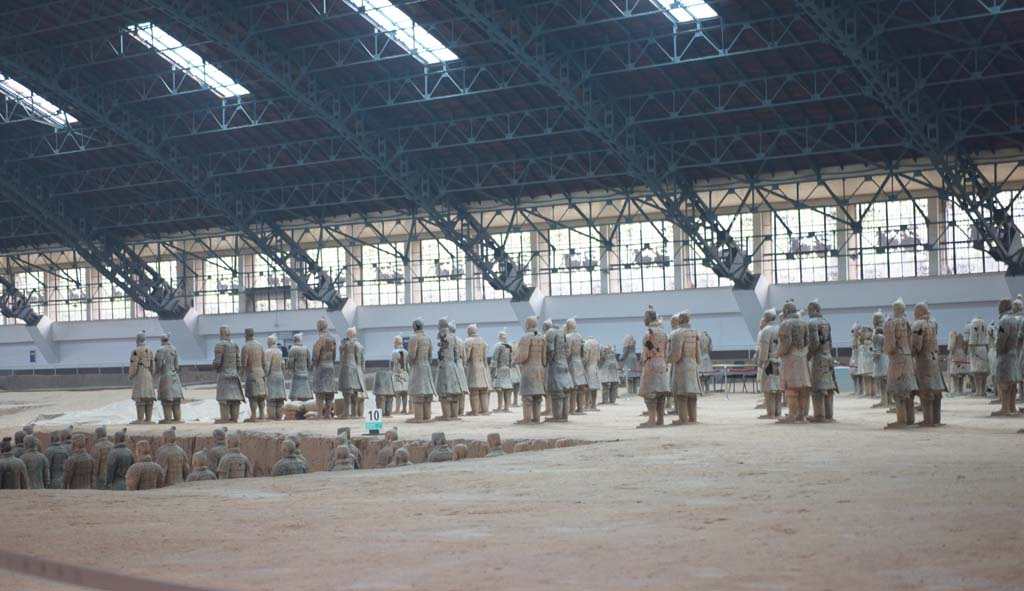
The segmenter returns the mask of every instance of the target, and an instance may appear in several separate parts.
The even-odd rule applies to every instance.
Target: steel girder
[[[942,177],[948,197],[965,212],[980,235],[983,243],[976,245],[998,261],[1007,265],[1009,275],[1024,275],[1024,249],[1013,249],[1013,235],[1021,236],[1012,215],[996,198],[1002,187],[987,179],[963,145],[965,138],[958,121],[945,116],[935,97],[921,91],[921,83],[916,73],[889,57],[897,53],[875,25],[842,0],[794,0],[821,32],[823,41],[839,49],[859,71],[867,83],[867,91],[891,113],[898,117],[906,133],[906,145],[927,157]],[[1020,2],[981,2],[993,19],[1002,13],[1004,7],[1010,8]]]
[[[27,296],[21,292],[11,280],[5,276],[0,275],[0,314],[6,317],[20,320],[29,326],[36,326],[43,316],[34,310]]]
[[[323,302],[331,310],[340,309],[346,300],[334,290],[328,274],[300,248],[296,248],[289,236],[275,233],[275,226],[268,226],[270,233],[269,237],[253,229],[245,203],[225,199],[219,190],[207,191],[202,179],[197,177],[194,171],[168,165],[159,147],[160,142],[144,119],[130,112],[110,106],[110,101],[103,95],[71,94],[59,85],[61,66],[50,62],[44,65],[45,73],[12,63],[4,56],[0,61],[8,70],[22,72],[34,88],[44,90],[49,97],[67,105],[73,104],[84,114],[111,130],[118,136],[128,141],[148,159],[162,163],[189,192],[196,201],[209,203],[234,226],[237,231],[292,279],[306,298]],[[146,309],[168,317],[182,317],[187,309],[180,299],[170,310],[155,306],[145,288],[128,291],[136,301]],[[130,262],[142,272],[132,275],[146,278],[155,283],[160,294],[170,290],[157,271],[140,258]],[[106,261],[101,261],[98,270],[112,280],[120,274]],[[91,253],[91,261],[83,251],[82,256],[95,266],[98,252]],[[78,241],[77,249],[88,249],[89,241]],[[119,277],[120,282],[130,278]],[[122,256],[119,264],[126,262]]]
[[[276,49],[262,40],[234,27],[231,15],[210,8],[209,3],[201,2],[200,14],[192,15],[196,2],[167,0],[150,0],[154,6],[222,45],[238,59],[244,61],[335,131],[340,139],[348,142],[363,159],[371,163],[441,230],[445,237],[457,245],[493,288],[511,293],[514,301],[526,301],[532,292],[523,282],[527,269],[513,260],[483,226],[458,203],[446,199],[443,184],[430,168],[410,158],[398,148],[367,129],[365,119],[352,117],[352,108],[342,95],[336,94],[312,77],[299,80],[301,68],[286,58],[282,58]]]

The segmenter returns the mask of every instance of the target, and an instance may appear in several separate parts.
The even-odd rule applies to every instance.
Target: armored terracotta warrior
[[[309,379],[309,372],[312,362],[309,350],[303,343],[301,333],[293,334],[293,343],[288,352],[286,368],[291,374],[292,379],[288,397],[290,401],[306,401],[314,398]]]
[[[64,489],[93,489],[95,485],[94,478],[95,463],[93,457],[85,450],[86,438],[81,434],[75,434],[72,439],[72,451],[70,457],[66,460],[64,470]]]
[[[449,445],[443,432],[432,433],[432,447],[427,460],[429,462],[435,462],[452,461],[454,457],[453,451]]]
[[[126,490],[126,475],[129,469],[135,463],[135,458],[130,448],[128,448],[126,440],[126,430],[123,429],[115,433],[115,445],[108,457],[107,471],[105,477],[106,488],[113,490]]]
[[[356,329],[351,327],[346,330],[346,337],[342,340],[340,354],[339,389],[343,394],[346,404],[341,407],[343,419],[363,417],[362,406],[362,401],[365,394],[365,383],[363,377],[364,362],[362,345],[358,342]]]
[[[222,480],[226,479],[245,478],[253,477],[253,467],[251,461],[239,450],[239,438],[237,434],[232,433],[227,436],[227,451],[219,461],[217,472],[218,479]]]
[[[575,319],[571,318],[565,322],[563,329],[565,333],[569,372],[573,385],[567,395],[567,412],[581,415],[588,406],[589,388],[587,381],[586,371],[583,361],[583,337],[577,332]]]
[[[238,345],[230,340],[230,328],[223,324],[219,329],[220,341],[215,345],[213,367],[218,374],[216,397],[220,407],[220,418],[218,423],[237,422],[239,417],[239,408],[243,398],[243,394],[239,371],[241,353]]]
[[[254,339],[254,329],[246,328],[244,332],[245,342],[241,350],[241,359],[242,381],[245,387],[245,396],[249,402],[250,416],[245,422],[262,421],[266,419],[266,411],[267,391],[266,378],[268,369],[264,355],[264,348]]]
[[[331,419],[337,382],[335,375],[335,362],[337,346],[335,339],[328,331],[328,323],[326,319],[317,320],[318,339],[313,348],[312,363],[312,387],[315,394],[321,419]]]
[[[24,430],[19,429],[19,430],[15,432],[14,439],[14,446],[12,450],[12,457],[21,457],[25,450],[25,446],[24,441],[27,435]]]
[[[283,476],[301,474],[307,473],[307,467],[305,463],[297,458],[295,454],[296,447],[294,442],[288,439],[286,439],[281,442],[282,458],[275,463],[272,469],[271,476]]]
[[[644,312],[643,321],[648,331],[642,336],[641,359],[641,376],[639,388],[639,395],[644,398],[648,418],[647,422],[639,424],[637,428],[646,428],[664,424],[665,398],[672,393],[669,381],[669,373],[665,355],[668,348],[668,339],[654,309],[650,307]]]
[[[968,324],[968,336],[967,341],[969,364],[969,370],[972,377],[973,389],[973,396],[985,396],[985,386],[990,370],[988,350],[989,346],[988,334],[985,322],[980,318],[976,317]]]
[[[766,413],[758,418],[765,419],[777,419],[781,416],[782,400],[782,390],[780,380],[780,363],[778,351],[778,327],[776,310],[772,308],[765,311],[760,322],[761,328],[758,334],[757,355],[757,375],[764,399]]]
[[[157,388],[158,396],[163,412],[161,423],[181,423],[181,404],[183,397],[182,388],[179,376],[179,359],[177,351],[170,342],[170,336],[161,334],[161,345],[154,357],[154,363],[157,379]]]
[[[914,424],[915,418],[914,397],[918,392],[918,385],[915,374],[911,346],[912,327],[906,316],[906,308],[901,298],[892,304],[892,314],[885,322],[883,328],[884,350],[888,358],[887,390],[896,407],[897,421],[889,424],[886,428],[899,428]]]
[[[354,470],[353,462],[348,448],[340,446],[334,449],[332,459],[329,466],[328,471],[345,471]]]
[[[498,397],[498,412],[510,412],[510,405],[513,393],[512,373],[513,361],[513,348],[507,341],[508,337],[507,331],[503,329],[498,336],[498,342],[492,351],[490,364],[492,375],[492,383]]]
[[[266,401],[267,417],[271,420],[275,421],[282,418],[282,408],[287,399],[284,369],[284,361],[282,352],[278,345],[276,335],[270,335],[267,339],[267,347],[263,352],[263,365],[266,369]]]
[[[457,416],[461,416],[464,414],[465,400],[469,393],[468,383],[465,366],[464,345],[464,341],[457,335],[457,327],[454,322],[450,322],[449,327],[449,337],[454,339],[453,349],[455,358],[455,367],[461,388],[462,392],[457,401]]]
[[[543,400],[544,404],[542,415],[547,417],[552,415],[552,399],[551,394],[547,389]],[[546,337],[547,333],[552,329],[553,323],[549,318],[541,324],[540,334]],[[548,366],[549,360],[546,359],[545,364],[545,388],[547,388],[547,384]]]
[[[520,393],[522,400],[523,419],[516,423],[520,424],[539,423],[541,414],[541,404],[545,394],[546,379],[545,374],[545,368],[547,361],[547,350],[545,337],[537,333],[537,317],[531,316],[524,321],[524,333],[517,344],[514,362],[520,369],[521,380],[520,385]]]
[[[505,455],[502,445],[501,437],[499,433],[489,433],[487,436],[488,452],[486,457],[497,457]]]
[[[337,447],[343,447],[348,449],[354,468],[359,470],[362,466],[362,459],[361,452],[357,446],[351,440],[351,428],[347,427],[338,428],[336,442]]]
[[[851,351],[848,364],[849,374],[853,383],[854,391],[854,395],[863,396],[863,390],[862,377],[858,362],[859,356],[859,338],[860,324],[854,321],[851,331],[850,345]]]
[[[687,310],[674,316],[676,327],[672,332],[669,339],[667,361],[672,366],[671,379],[671,392],[675,399],[678,418],[672,425],[684,425],[691,422],[696,422],[697,398],[701,393],[701,382],[699,374],[699,368],[701,361],[699,335],[690,325],[690,316]]]
[[[470,394],[470,415],[489,415],[489,393],[491,386],[490,374],[488,366],[488,345],[478,333],[478,327],[474,324],[467,326],[467,338],[463,346],[467,383]]]
[[[406,466],[410,464],[410,455],[408,449],[405,447],[401,447],[395,451],[393,467],[402,467]]]
[[[989,362],[990,372],[988,381],[985,387],[985,395],[987,396],[990,390],[994,398],[989,404],[999,404],[999,400],[995,383],[994,375],[997,353],[995,345],[997,336],[996,320],[988,324],[989,358]]]
[[[435,391],[434,381],[431,374],[432,342],[424,332],[423,320],[417,319],[413,323],[413,334],[409,342],[409,394],[413,410],[413,418],[407,422],[417,423],[431,420],[431,406]]]
[[[394,350],[392,351],[390,363],[392,386],[396,399],[394,402],[395,406],[395,411],[399,414],[408,414],[409,362],[409,355],[403,345],[403,339],[401,335],[396,335],[393,339]]]
[[[106,480],[107,468],[109,455],[115,444],[109,440],[106,426],[100,426],[95,429],[95,441],[92,446],[91,453],[95,461],[94,470],[94,481],[97,489],[105,489],[107,485]]]
[[[156,461],[165,472],[165,486],[171,486],[182,483],[188,478],[190,470],[188,457],[186,453],[176,442],[176,431],[173,427],[163,432],[163,445],[157,450]]]
[[[873,372],[874,389],[881,401],[873,407],[882,408],[892,407],[894,403],[890,392],[887,386],[889,360],[885,345],[883,330],[885,319],[881,311],[876,311],[872,318],[873,328],[872,342]]]
[[[914,369],[923,415],[922,426],[937,426],[941,424],[941,401],[945,386],[940,365],[938,323],[931,318],[926,302],[915,304],[914,314],[915,319],[911,326],[911,347]]]
[[[29,488],[34,489],[43,489],[48,488],[50,471],[49,466],[49,462],[44,454],[39,451],[38,438],[34,435],[27,435],[24,441],[25,450],[20,457],[27,469],[29,484]]]
[[[209,462],[207,454],[202,451],[193,454],[192,462],[192,469],[185,482],[192,482],[212,480],[216,480],[217,478],[215,473],[209,469]]]
[[[10,437],[5,437],[0,445],[0,479],[0,489],[5,490],[26,490],[30,488],[30,480],[26,465],[23,460],[13,455],[13,450]]]
[[[703,389],[706,392],[710,390],[710,381],[714,373],[711,357],[712,349],[712,339],[706,330],[700,333],[701,357],[701,365],[699,373],[701,377]]]
[[[382,411],[384,417],[390,417],[395,397],[391,367],[378,369],[374,374],[373,391],[376,407]]]
[[[807,359],[807,323],[799,316],[796,306],[792,301],[787,301],[783,308],[783,319],[778,331],[780,366],[780,386],[785,394],[788,414],[778,422],[786,423],[801,422],[806,420],[809,403],[809,394],[812,387]]]
[[[61,440],[61,433],[57,431],[50,433],[49,440],[49,444],[44,453],[49,463],[50,469],[49,484],[49,488],[54,489],[63,489],[64,466],[66,461],[70,455],[69,449]]]
[[[1022,352],[1024,352],[1024,300],[1024,296],[1018,294],[1012,303],[1011,310],[1018,323],[1018,338],[1014,345],[1015,351],[1018,361],[1016,368],[1014,384],[1010,398],[1012,412],[1016,414],[1016,400],[1022,388],[1022,379],[1024,379],[1024,370],[1020,367],[1024,361],[1022,358]]]
[[[575,388],[569,369],[568,358],[568,348],[564,332],[548,319],[544,325],[550,325],[544,335],[546,346],[547,361],[546,368],[546,392],[551,398],[552,417],[546,420],[554,422],[566,422],[568,418],[569,404],[567,397]]]
[[[859,368],[861,375],[862,389],[865,397],[873,397],[879,394],[875,391],[874,372],[874,354],[872,350],[873,344],[873,328],[869,326],[863,326],[859,336],[860,341],[859,350]]]
[[[811,395],[814,415],[813,422],[834,422],[834,395],[838,388],[836,383],[832,355],[832,341],[830,324],[822,315],[821,307],[817,300],[813,300],[808,304],[807,309],[809,319],[807,323],[808,345],[808,351],[811,379]]]
[[[602,400],[600,404],[616,404],[619,381],[619,373],[618,362],[612,346],[604,346],[602,349],[599,371],[599,377],[602,387]]]
[[[636,351],[636,341],[633,336],[627,335],[624,339],[621,352],[622,370],[625,375],[627,384],[627,393],[634,396],[637,393],[639,385],[640,367],[639,360]]]
[[[599,372],[601,357],[601,345],[597,339],[591,337],[584,340],[582,357],[587,379],[587,403],[585,407],[587,410],[598,411],[597,404],[597,395],[602,390]]]
[[[950,378],[951,386],[951,395],[957,396],[964,394],[964,379],[970,372],[970,361],[968,350],[967,340],[960,331],[953,330],[948,333],[948,366],[947,370]]]
[[[454,335],[449,332],[449,325],[446,318],[442,318],[438,324],[438,363],[435,384],[435,390],[441,403],[442,415],[438,420],[453,420],[458,419],[458,403],[462,395],[462,388],[457,367],[457,359],[455,351],[457,347]]]
[[[209,461],[209,465],[213,471],[216,471],[216,467],[219,466],[220,459],[227,453],[226,438],[227,431],[223,428],[215,428],[212,433],[212,444],[205,452]]]
[[[511,370],[513,397],[512,406],[517,407],[520,405],[519,400],[520,394],[521,374],[519,365],[518,365],[513,362]],[[517,356],[518,342],[512,342],[512,359],[514,360]]]
[[[141,424],[151,424],[153,404],[156,397],[154,389],[154,357],[152,352],[145,343],[145,333],[139,333],[136,337],[136,346],[131,355],[128,377],[132,385],[132,398],[136,405],[137,419],[132,423]]]
[[[1019,324],[1016,317],[1012,312],[1012,302],[1008,299],[1000,299],[998,307],[998,318],[995,343],[996,356],[992,373],[997,395],[1001,406],[1000,410],[992,413],[992,416],[1011,416],[1015,414],[1015,393],[1014,389],[1017,371],[1016,349],[1013,345],[1019,338]]]
[[[151,443],[144,439],[136,443],[135,452],[137,460],[128,470],[125,478],[126,490],[132,491],[158,489],[164,486],[164,471],[153,459],[151,453]]]

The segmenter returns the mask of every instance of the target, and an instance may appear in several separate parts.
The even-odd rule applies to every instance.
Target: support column
[[[848,244],[850,236],[850,231],[848,225],[841,222],[837,222],[836,240],[837,244],[838,258],[836,263],[837,269],[837,281],[847,281],[849,277],[849,253]],[[836,215],[840,218],[846,218],[842,215]],[[841,209],[849,211],[849,207]]]
[[[253,279],[253,255],[249,254],[236,254],[236,268],[238,275],[238,308],[237,312],[241,313],[254,312],[253,306],[247,297],[247,292]]]
[[[54,364],[60,361],[59,351],[53,337],[53,328],[55,323],[45,314],[35,326],[24,326],[29,334],[38,353],[46,363]]]
[[[754,235],[754,242],[760,244],[760,255],[752,260],[752,272],[774,281],[775,276],[775,270],[774,257],[764,255],[774,251],[773,215],[769,212],[758,211],[754,213],[752,223]]]
[[[945,202],[937,196],[927,198],[927,212],[928,216],[927,235],[927,241],[930,249],[928,253],[929,269],[929,276],[936,276],[945,274],[946,270],[945,228],[946,218]]]
[[[417,289],[416,285],[423,273],[421,258],[421,243],[417,240],[409,241],[408,254],[409,262],[406,266],[406,274],[408,278],[406,296],[407,298],[406,303],[421,303],[422,295],[422,289]]]
[[[612,281],[611,273],[611,264],[616,264],[617,268],[620,262],[615,248],[620,242],[621,234],[617,231],[613,239],[612,250],[607,250],[601,245],[599,258],[600,284],[601,294],[607,294],[612,293],[610,288],[613,283],[616,287],[616,293],[621,292],[621,271],[615,271],[615,282]],[[598,231],[604,234],[608,231],[608,226],[600,227]]]
[[[689,285],[683,285],[686,278],[685,266],[686,262],[686,245],[684,232],[678,225],[672,224],[673,260],[674,285],[676,290],[680,290],[693,287]]]

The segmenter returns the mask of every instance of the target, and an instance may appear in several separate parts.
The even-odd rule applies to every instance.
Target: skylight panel
[[[650,0],[656,5],[664,9],[666,16],[675,21],[681,23],[706,19],[713,18],[718,16],[717,12],[704,1],[696,0]]]
[[[35,93],[20,83],[0,72],[0,92],[16,103],[35,120],[58,128],[62,128],[78,122],[78,120],[49,101]]]
[[[160,56],[204,87],[223,99],[249,94],[248,90],[223,72],[156,25],[147,22],[131,26],[126,29],[130,36],[156,51]]]
[[[434,64],[457,60],[460,58],[423,27],[417,24],[404,12],[395,6],[388,0],[344,0],[348,4],[379,30],[390,38],[407,52],[425,64]]]

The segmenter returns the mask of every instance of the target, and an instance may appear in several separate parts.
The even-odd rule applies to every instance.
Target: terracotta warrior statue
[[[0,489],[5,490],[26,490],[30,488],[30,480],[26,465],[23,460],[13,455],[13,448],[11,444],[11,438],[5,437],[0,445],[0,479]]]
[[[312,363],[312,387],[315,394],[321,419],[331,419],[333,410],[337,383],[335,376],[335,362],[337,347],[336,339],[328,332],[328,321],[322,318],[317,323],[318,339],[313,348]]]
[[[517,407],[520,405],[519,400],[519,392],[521,381],[520,366],[513,362],[511,370],[512,388],[513,393],[512,406]],[[512,359],[516,358],[518,354],[518,342],[514,342],[511,344],[512,348]]]
[[[470,416],[490,414],[489,409],[491,381],[488,365],[488,345],[478,333],[478,327],[474,324],[467,326],[467,337],[463,346],[467,384],[470,394]]]
[[[223,324],[219,329],[220,341],[215,345],[213,367],[218,374],[216,397],[220,407],[220,417],[217,421],[218,423],[237,422],[239,417],[239,408],[243,398],[243,394],[239,371],[241,355],[239,346],[230,340],[230,328]]]
[[[777,315],[775,308],[764,311],[760,324],[761,328],[758,334],[757,355],[757,376],[763,394],[766,412],[760,419],[777,419],[781,416],[782,400],[782,392],[780,380],[780,361],[778,351],[779,345]]]
[[[413,418],[407,421],[411,423],[418,423],[431,420],[431,406],[435,391],[434,381],[431,374],[432,342],[424,332],[423,320],[417,319],[413,323],[413,334],[410,338],[409,345],[409,385],[408,390],[413,410]],[[445,401],[441,401],[444,410]]]
[[[992,413],[992,416],[1012,416],[1016,414],[1015,403],[1016,392],[1014,391],[1018,370],[1015,344],[1018,340],[1020,327],[1016,317],[1012,312],[1012,302],[1008,299],[1000,299],[998,306],[998,317],[995,345],[996,356],[992,373],[1001,409]]]
[[[341,419],[359,418],[363,416],[365,393],[364,369],[365,363],[363,352],[363,347],[357,338],[357,331],[353,326],[346,330],[346,336],[342,341],[340,351],[340,361],[339,389],[343,394],[346,404],[341,407],[342,413]]]
[[[498,398],[498,412],[509,413],[513,392],[512,374],[513,360],[513,348],[508,342],[507,330],[503,329],[498,336],[498,342],[492,351],[490,363],[492,382]]]
[[[216,474],[208,468],[209,461],[207,455],[204,451],[200,451],[193,454],[192,461],[192,468],[191,472],[186,479],[186,482],[191,482],[213,480],[217,479]]]
[[[281,444],[282,458],[275,463],[272,469],[271,476],[283,476],[307,473],[307,467],[305,463],[297,458],[295,453],[296,449],[295,443],[288,439],[284,439]]]
[[[70,457],[66,460],[64,468],[64,489],[93,489],[95,485],[93,477],[95,467],[95,463],[92,457],[85,449],[86,439],[83,434],[79,433],[72,436],[72,451]]]
[[[713,345],[711,337],[706,331],[700,331],[701,357],[702,355],[700,371],[699,371],[703,384],[703,392],[709,392],[711,384],[710,382],[714,373],[714,369],[711,359],[712,347]]]
[[[807,309],[809,319],[807,323],[808,347],[808,357],[811,379],[811,396],[814,415],[812,422],[834,422],[834,396],[838,388],[836,382],[832,356],[831,352],[832,348],[831,325],[822,315],[821,307],[817,300],[813,300],[808,304]]]
[[[338,429],[337,433],[336,442],[337,447],[348,448],[348,454],[351,459],[352,465],[354,469],[360,469],[362,466],[362,459],[361,452],[357,446],[350,440],[351,430],[349,427],[343,427]],[[329,464],[328,468],[329,470],[333,467]]]
[[[872,354],[874,391],[880,398],[880,402],[873,407],[879,408],[893,407],[893,400],[887,386],[889,358],[885,347],[883,330],[885,319],[880,310],[874,313],[872,320],[873,330],[871,350]]]
[[[967,339],[964,334],[956,330],[951,330],[948,335],[948,355],[947,370],[950,378],[951,386],[950,394],[956,396],[964,394],[964,384],[965,376],[970,373],[970,362]]]
[[[49,463],[50,469],[49,488],[54,489],[64,489],[63,480],[65,463],[70,456],[70,450],[63,441],[61,431],[53,431],[49,437],[49,444],[44,453]]]
[[[501,437],[499,433],[489,433],[487,436],[488,452],[485,457],[496,457],[505,455],[502,445]]]
[[[27,434],[24,430],[20,429],[14,433],[14,445],[12,451],[12,457],[21,457],[25,450],[24,440]]]
[[[172,427],[163,432],[163,444],[158,450],[156,456],[156,463],[164,470],[165,486],[171,486],[185,482],[189,475],[190,469],[190,462],[186,453],[176,442],[176,429]]]
[[[859,350],[860,340],[859,336],[860,326],[859,322],[854,322],[851,331],[850,345],[851,351],[848,364],[849,374],[853,383],[854,391],[854,395],[859,396],[864,396],[863,388],[862,375],[859,366]]]
[[[50,473],[49,462],[45,455],[39,451],[38,437],[34,435],[27,435],[24,441],[25,450],[20,457],[27,469],[29,484],[29,488],[34,489],[42,489],[49,488],[49,475]]]
[[[432,434],[432,447],[427,460],[429,462],[433,462],[452,461],[454,457],[453,451],[449,445],[443,432],[437,432]]]
[[[673,316],[674,327],[668,342],[667,361],[671,369],[671,393],[675,400],[678,418],[672,425],[683,425],[697,422],[697,398],[701,393],[702,383],[699,376],[700,356],[699,334],[690,326],[690,316],[687,310]]]
[[[266,419],[266,406],[267,396],[266,377],[268,368],[265,364],[264,349],[255,339],[254,330],[247,327],[244,331],[245,343],[241,350],[241,358],[242,382],[245,387],[245,396],[249,402],[250,416],[245,422],[262,421]]]
[[[124,429],[115,433],[115,445],[108,457],[107,472],[105,476],[105,487],[111,490],[126,490],[126,475],[129,469],[135,463],[135,457],[126,442],[126,430]]]
[[[646,405],[648,420],[637,428],[648,428],[664,424],[665,400],[672,393],[665,356],[668,346],[668,338],[654,309],[650,307],[644,312],[643,321],[648,330],[642,338],[641,359],[641,374],[639,393]]]
[[[306,401],[314,398],[310,382],[309,372],[312,368],[312,361],[310,352],[303,342],[301,333],[297,333],[293,335],[293,344],[289,350],[286,368],[291,374],[292,380],[288,398],[292,401]]]
[[[454,339],[453,349],[455,360],[455,367],[462,393],[458,396],[456,417],[464,415],[465,400],[469,395],[469,387],[466,373],[464,349],[465,345],[464,341],[457,335],[457,325],[453,322],[449,322],[449,336]]]
[[[93,477],[96,488],[101,490],[106,488],[106,475],[109,455],[115,444],[108,438],[107,429],[104,425],[95,429],[95,440],[91,450],[91,454],[95,460]]]
[[[967,341],[969,364],[969,370],[972,377],[973,389],[973,396],[985,396],[985,386],[990,370],[988,349],[989,343],[987,328],[984,321],[976,316],[968,325],[968,336]]]
[[[547,363],[546,368],[546,393],[551,399],[552,416],[546,421],[559,422],[566,422],[568,418],[569,404],[567,397],[575,388],[569,369],[568,358],[568,348],[564,332],[554,324],[550,319],[545,322],[547,328],[544,335],[546,346]]]
[[[602,389],[599,372],[601,357],[601,346],[599,342],[596,338],[590,337],[584,340],[582,357],[587,379],[587,398],[585,409],[593,411],[600,411],[597,407],[597,395]]]
[[[253,466],[250,460],[240,451],[239,444],[239,437],[236,433],[232,433],[227,436],[227,450],[220,460],[217,469],[217,475],[219,480],[241,478],[248,478],[253,476]]]
[[[807,323],[799,316],[796,305],[791,301],[787,301],[783,308],[783,320],[778,329],[780,368],[780,385],[786,397],[787,415],[778,422],[784,423],[805,422],[809,408],[809,394],[812,387],[807,359],[807,350],[808,330]]]
[[[889,424],[886,428],[900,428],[914,424],[915,420],[914,396],[919,392],[913,362],[911,346],[912,326],[906,315],[906,307],[901,298],[892,304],[892,315],[883,323],[884,351],[888,358],[887,392],[896,407],[897,421]]]
[[[166,334],[161,336],[161,345],[154,357],[154,364],[158,382],[157,391],[163,414],[162,423],[181,423],[181,405],[183,397],[182,388],[178,372],[180,368],[178,353],[170,342],[170,337]]]
[[[602,400],[600,404],[616,404],[618,388],[620,379],[619,374],[618,362],[612,346],[604,346],[602,348],[600,365],[599,370],[599,376],[602,387]]]
[[[1016,372],[1014,376],[1015,380],[1010,397],[1011,409],[1013,413],[1017,412],[1016,405],[1016,401],[1022,389],[1022,380],[1024,380],[1024,371],[1021,366],[1024,361],[1022,358],[1022,352],[1024,352],[1024,300],[1022,295],[1018,294],[1012,303],[1011,308],[1013,314],[1016,318],[1018,323],[1018,338],[1014,345],[1015,351],[1018,361],[1016,368]]]
[[[266,397],[267,415],[269,419],[275,421],[282,418],[282,408],[287,398],[283,355],[281,350],[278,346],[276,335],[270,335],[267,339],[267,347],[263,352],[263,364],[266,369]]]
[[[939,335],[937,322],[931,318],[927,304],[922,302],[915,305],[914,313],[915,319],[912,325],[911,346],[914,368],[923,415],[923,426],[937,426],[941,424],[941,402],[945,384],[942,377],[939,354]]]
[[[585,410],[589,405],[589,387],[587,382],[586,369],[583,362],[583,337],[577,331],[575,318],[570,318],[563,324],[563,330],[565,334],[569,372],[573,385],[567,394],[567,412],[579,415],[585,414]]]
[[[521,424],[539,423],[541,414],[541,406],[545,393],[546,378],[545,373],[545,368],[547,361],[546,342],[545,337],[537,333],[537,317],[531,316],[524,321],[524,333],[517,344],[514,362],[516,366],[520,368],[520,392],[522,400],[523,419],[516,423]]]
[[[344,471],[353,470],[354,468],[353,462],[348,448],[343,446],[334,448],[332,460],[328,469],[328,471]]]
[[[390,418],[395,396],[392,371],[389,364],[389,368],[381,368],[375,372],[372,390],[375,398],[376,407],[381,410],[383,416]]]
[[[443,317],[438,324],[438,363],[435,384],[435,390],[441,403],[442,416],[437,420],[458,420],[458,404],[462,394],[462,387],[457,368],[456,343],[454,335],[449,331],[449,322]]]
[[[154,357],[152,352],[145,343],[145,333],[138,333],[136,337],[136,346],[131,355],[128,377],[132,385],[132,398],[135,403],[138,418],[132,423],[139,424],[151,424],[153,404],[156,398],[153,379],[154,365]]]
[[[865,397],[872,398],[879,394],[875,390],[874,373],[874,354],[872,350],[874,329],[869,326],[863,326],[859,335],[859,345],[858,349],[859,353],[858,362],[861,379],[862,389]]]
[[[410,368],[409,359],[409,354],[403,346],[403,339],[401,335],[396,335],[393,339],[394,350],[392,351],[390,365],[392,386],[396,399],[394,402],[395,408],[395,412],[399,414],[409,414],[408,403],[409,373]]]
[[[627,385],[627,394],[632,395],[637,394],[639,385],[640,369],[640,365],[636,350],[636,341],[633,336],[627,335],[624,339],[621,352],[622,370],[626,377]]]
[[[214,472],[219,465],[220,459],[227,453],[226,436],[228,431],[224,428],[215,428],[212,433],[212,444],[205,452],[209,461],[209,465]]]
[[[143,439],[136,442],[135,453],[137,460],[128,470],[125,477],[126,485],[126,490],[132,491],[156,489],[164,486],[164,471],[153,459],[151,453],[151,445],[148,440]]]

